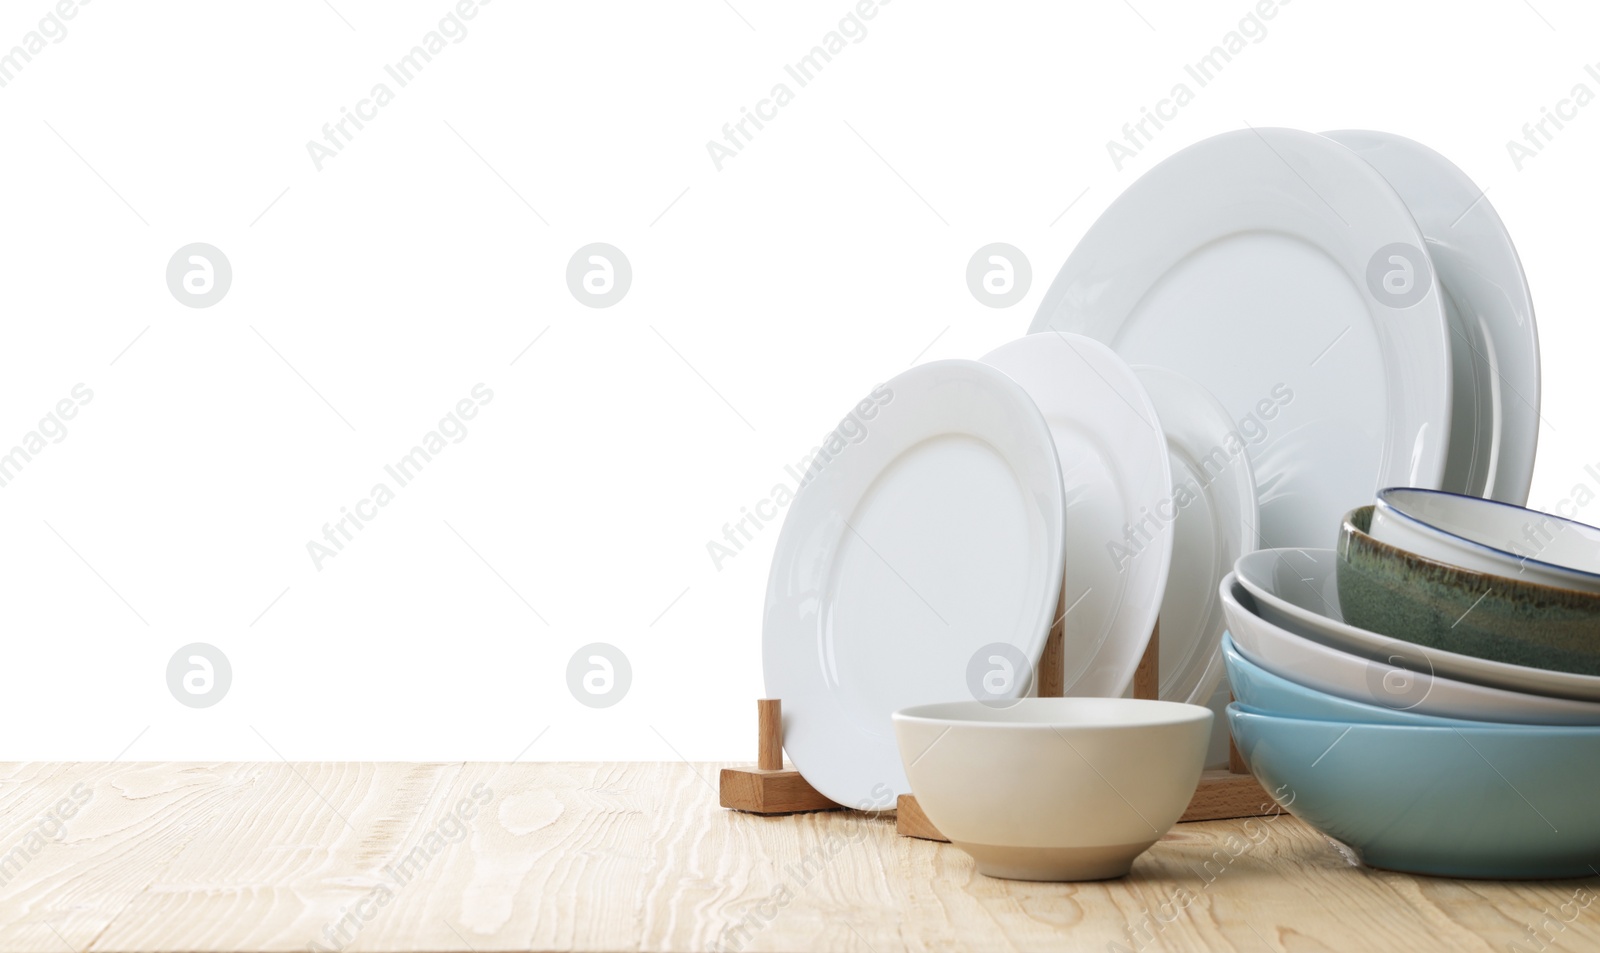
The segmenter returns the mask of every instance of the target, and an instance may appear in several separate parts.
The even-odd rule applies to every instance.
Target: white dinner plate
[[[1373,165],[1406,202],[1422,232],[1439,280],[1450,325],[1455,407],[1443,489],[1522,505],[1527,501],[1538,437],[1540,394],[1540,362],[1535,317],[1525,276],[1510,236],[1482,190],[1444,156],[1412,140],[1381,132],[1346,130],[1323,133]]]
[[[1342,651],[1282,628],[1262,617],[1253,596],[1230,575],[1221,586],[1229,633],[1241,654],[1266,670],[1296,683],[1350,700],[1431,715],[1482,721],[1553,725],[1600,725],[1600,703],[1506,690],[1397,666]]]
[[[1014,680],[984,684],[997,697],[1018,697],[1031,687],[1020,662],[1038,662],[1060,593],[1065,505],[1062,481],[1048,425],[1025,391],[1003,373],[974,361],[946,360],[915,367],[881,385],[854,407],[824,443],[795,497],[778,538],[766,595],[763,625],[763,660],[766,695],[782,700],[784,747],[797,770],[818,791],[840,804],[872,810],[893,809],[896,795],[910,793],[890,720],[893,711],[914,705],[973,698],[972,668],[996,655],[1018,657]],[[1004,652],[978,652],[998,643]]]
[[[1176,509],[1171,567],[1161,603],[1159,655],[1160,699],[1207,705],[1224,671],[1220,642],[1226,626],[1218,586],[1244,552],[1254,549],[1257,518],[1256,492],[1244,444],[1227,412],[1206,389],[1188,377],[1164,368],[1142,365],[1133,368],[1154,406],[1167,441],[1174,487],[1173,499]]]
[[[1439,675],[1520,692],[1600,701],[1600,676],[1540,669],[1460,654],[1399,640],[1344,623],[1337,593],[1337,554],[1331,549],[1262,550],[1240,558],[1235,569],[1236,579],[1255,599],[1259,614],[1274,624],[1334,648],[1376,660],[1397,656],[1409,659]]]
[[[1063,590],[1065,695],[1118,697],[1128,689],[1157,619],[1172,557],[1173,488],[1166,441],[1155,409],[1133,370],[1105,346],[1081,336],[1051,332],[1017,338],[980,359],[1008,375],[1024,388],[1048,422],[1066,491],[1066,552]]]
[[[1342,145],[1315,134],[1283,129],[1248,129],[1203,140],[1155,166],[1123,193],[1088,231],[1053,281],[1031,329],[1073,331],[1108,343],[1127,361],[1168,367],[1194,379],[1218,397],[1246,438],[1259,500],[1261,546],[1332,545],[1343,513],[1387,485],[1440,487],[1448,447],[1452,385],[1447,323],[1420,232],[1404,202],[1373,167]]]

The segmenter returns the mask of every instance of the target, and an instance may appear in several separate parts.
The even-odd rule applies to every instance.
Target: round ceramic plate
[[[1298,550],[1263,550],[1242,556],[1235,567],[1236,580],[1255,598],[1259,611],[1267,620],[1302,636],[1373,660],[1397,656],[1425,663],[1432,673],[1521,692],[1600,701],[1600,676],[1546,670],[1459,654],[1388,637],[1344,623],[1337,592],[1337,553],[1330,549]]]
[[[1445,308],[1450,322],[1454,388],[1454,411],[1444,489],[1521,505],[1527,501],[1538,437],[1540,396],[1540,363],[1535,317],[1526,279],[1508,232],[1481,189],[1445,157],[1414,141],[1382,132],[1347,130],[1322,134],[1347,147],[1376,168],[1405,201],[1422,231],[1443,291]]]
[[[1242,554],[1254,548],[1257,517],[1256,491],[1243,441],[1226,411],[1204,387],[1177,372],[1145,365],[1133,368],[1156,410],[1167,441],[1174,486],[1173,503],[1176,509],[1172,563],[1160,609],[1160,698],[1207,705],[1224,670],[1220,646],[1225,626],[1218,586]]]
[[[1048,423],[1066,490],[1066,559],[1062,594],[1065,695],[1120,697],[1129,687],[1158,615],[1172,557],[1173,488],[1166,443],[1155,408],[1131,368],[1105,346],[1077,335],[1046,333],[1022,337],[987,354],[980,360],[1006,373],[1026,390]]]
[[[1600,725],[1600,703],[1512,691],[1445,677],[1414,672],[1325,645],[1265,620],[1251,594],[1230,575],[1220,586],[1231,637],[1239,651],[1255,664],[1280,677],[1346,699],[1440,717],[1525,724],[1572,725]]]
[[[780,531],[767,589],[763,626],[763,664],[767,696],[782,700],[785,749],[798,771],[818,791],[840,804],[871,810],[893,809],[897,794],[910,793],[890,720],[893,711],[913,705],[975,697],[969,672],[980,649],[1003,642],[1002,656],[1016,652],[1031,665],[1039,659],[1054,615],[1062,573],[1064,506],[1062,480],[1046,421],[1021,387],[999,371],[977,362],[951,360],[914,367],[873,391],[842,420],[807,473]],[[1030,682],[1019,673],[1008,685],[986,680],[984,690],[1007,698],[1025,694]]]
[[[1438,487],[1443,477],[1451,418],[1451,369],[1445,315],[1420,232],[1405,204],[1375,169],[1347,148],[1319,135],[1283,129],[1249,129],[1204,140],[1154,167],[1124,192],[1088,231],[1050,286],[1031,329],[1079,332],[1109,344],[1129,362],[1169,367],[1203,384],[1227,409],[1247,445],[1258,492],[1261,546],[1331,545],[1344,512],[1385,485]]]

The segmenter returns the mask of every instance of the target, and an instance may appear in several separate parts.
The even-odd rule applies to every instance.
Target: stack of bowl
[[[1254,774],[1280,804],[1373,866],[1418,873],[1468,877],[1533,878],[1600,875],[1600,814],[1591,803],[1600,783],[1600,530],[1570,520],[1489,500],[1430,490],[1394,488],[1345,516],[1334,550],[1268,549],[1243,556],[1220,587],[1229,626],[1223,654],[1236,701],[1228,711],[1233,737]]]

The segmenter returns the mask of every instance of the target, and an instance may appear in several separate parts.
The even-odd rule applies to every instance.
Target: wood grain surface
[[[1600,949],[1600,883],[1585,881],[1509,883],[1422,878],[1355,867],[1328,841],[1289,816],[1182,824],[1138,860],[1127,879],[1092,884],[1040,884],[989,880],[955,847],[896,835],[894,818],[845,812],[762,817],[717,808],[717,764],[294,764],[0,764],[0,951],[382,950],[407,951],[612,950],[1001,950],[1346,951],[1354,949],[1482,951]]]

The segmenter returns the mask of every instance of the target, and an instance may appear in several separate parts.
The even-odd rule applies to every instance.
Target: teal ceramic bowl
[[[1244,707],[1270,714],[1296,718],[1354,723],[1447,727],[1492,727],[1505,724],[1444,717],[1362,703],[1326,693],[1300,684],[1268,671],[1252,662],[1240,653],[1230,634],[1224,633],[1222,650],[1230,687],[1237,703]]]
[[[1366,865],[1405,872],[1442,876],[1499,879],[1537,879],[1600,875],[1600,810],[1595,809],[1594,792],[1600,788],[1600,727],[1399,725],[1294,718],[1263,713],[1235,703],[1227,711],[1234,742],[1255,776],[1279,804],[1314,828],[1349,847]]]
[[[1337,584],[1344,621],[1356,627],[1425,646],[1517,665],[1588,675],[1600,675],[1600,594],[1550,586],[1470,570],[1431,560],[1373,539],[1368,533],[1374,506],[1353,509],[1342,522],[1337,545]]]

